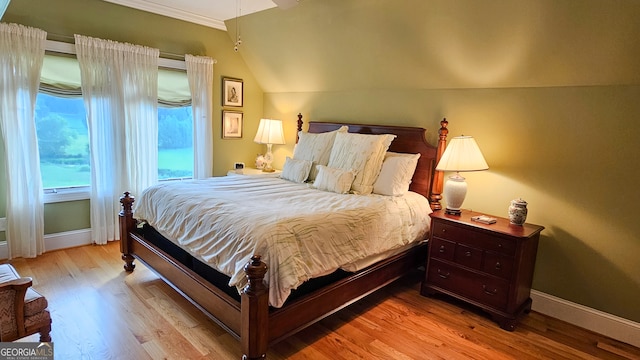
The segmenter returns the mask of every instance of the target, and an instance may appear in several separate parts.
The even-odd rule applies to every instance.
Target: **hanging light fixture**
[[[240,28],[239,21],[241,14],[241,0],[236,0],[236,24],[235,22],[236,28],[236,40],[234,46],[234,51],[237,53],[242,42],[240,34]]]

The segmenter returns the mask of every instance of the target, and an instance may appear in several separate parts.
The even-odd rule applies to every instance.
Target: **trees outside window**
[[[158,107],[158,180],[164,180],[183,178],[189,178],[193,177],[194,152],[193,143],[193,119],[191,106],[173,108]]]
[[[39,93],[37,97],[35,114],[42,179],[44,189],[52,189],[89,186],[90,182],[90,172],[89,141],[85,110],[82,98],[52,96],[44,93]]]
[[[89,149],[89,137],[83,99],[79,97],[61,97],[40,92],[37,97],[36,106],[36,128],[38,140],[43,188],[48,191],[67,188],[88,187],[91,179]],[[158,180],[165,180],[181,178],[191,178],[193,174],[193,122],[191,106],[166,108],[158,107]]]

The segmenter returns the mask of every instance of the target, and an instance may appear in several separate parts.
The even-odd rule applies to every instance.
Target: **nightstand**
[[[236,173],[236,170],[229,170],[227,174],[229,176],[233,175],[233,176],[237,175],[258,176],[269,176],[276,177],[280,175],[282,171],[280,170],[276,170],[273,172],[264,172],[260,169],[252,168],[244,168],[241,174]]]
[[[488,225],[472,221],[470,217],[484,214],[464,210],[460,216],[449,215],[442,211],[437,211],[431,214],[431,228],[426,272],[421,288],[421,295],[445,294],[477,306],[488,312],[501,328],[510,331],[514,330],[519,317],[524,313],[530,311],[532,302],[530,293],[540,233],[545,227],[529,224],[521,226],[510,224],[508,219],[496,217],[497,223]]]

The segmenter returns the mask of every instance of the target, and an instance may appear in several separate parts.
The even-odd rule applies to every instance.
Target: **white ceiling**
[[[295,5],[298,0],[103,0],[113,3],[137,9],[162,15],[226,31],[226,27],[224,21],[235,17],[250,14],[279,6],[285,8]]]

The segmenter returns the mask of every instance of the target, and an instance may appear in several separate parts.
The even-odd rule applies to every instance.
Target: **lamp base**
[[[457,209],[452,209],[446,208],[445,211],[445,213],[451,215],[460,216],[461,214],[461,210]]]
[[[449,177],[449,178],[445,184],[444,189],[444,195],[446,207],[445,213],[458,216],[461,214],[461,207],[464,201],[466,195],[467,189],[467,185],[464,177],[459,175],[461,174],[457,173]]]
[[[264,163],[265,161],[264,167],[262,170],[263,172],[270,173],[275,171],[272,166],[273,155],[272,154],[272,144],[267,144],[267,151],[265,155],[264,156]]]

